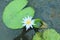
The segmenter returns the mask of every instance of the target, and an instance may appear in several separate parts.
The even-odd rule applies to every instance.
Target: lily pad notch
[[[11,2],[6,7],[3,13],[3,21],[7,27],[12,29],[20,29],[20,28],[23,28],[23,26],[22,26],[22,20],[24,17],[30,16],[33,17],[35,12],[34,10],[32,7],[26,7],[26,8],[24,8],[27,5],[28,1],[27,0],[19,0],[17,1],[17,0],[15,0]],[[24,9],[23,8],[24,8]]]

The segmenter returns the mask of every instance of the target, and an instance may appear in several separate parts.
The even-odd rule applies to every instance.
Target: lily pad
[[[35,23],[34,27],[36,28],[40,28],[40,27],[42,24],[40,19],[35,19]]]
[[[22,23],[23,18],[28,16],[32,16],[33,18],[34,14],[34,9],[31,7],[29,7],[23,8],[27,5],[28,1],[26,0],[15,0],[13,1],[7,5],[4,11],[3,16],[3,21],[8,28],[15,29],[23,28]]]
[[[47,29],[49,30],[45,30],[43,34],[43,38],[46,40],[60,40],[60,34],[59,34],[53,29]]]
[[[38,31],[33,37],[33,40],[42,40],[41,35]]]

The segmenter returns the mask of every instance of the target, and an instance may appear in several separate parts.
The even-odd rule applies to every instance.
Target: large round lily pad
[[[59,34],[53,29],[47,29],[49,30],[45,30],[43,34],[43,38],[46,40],[60,40],[60,34]]]
[[[24,8],[27,4],[28,3],[27,0],[18,0],[20,1],[15,0],[13,1],[7,5],[4,11],[3,17],[3,21],[8,28],[14,29],[18,29],[23,27],[22,24],[23,26],[22,22],[24,17],[31,16],[33,17],[34,16],[34,12],[33,8],[29,7]]]

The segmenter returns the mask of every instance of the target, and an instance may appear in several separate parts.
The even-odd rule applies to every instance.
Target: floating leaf
[[[3,16],[3,21],[8,28],[14,29],[18,29],[23,27],[22,24],[22,20],[24,17],[31,16],[33,17],[34,16],[34,12],[33,8],[29,7],[24,8],[27,4],[28,3],[27,0],[15,0],[13,1],[7,5],[7,6],[4,11]]]
[[[47,29],[49,30],[45,30],[43,34],[43,36],[44,40],[60,40],[60,35],[53,29]]]
[[[42,40],[41,35],[38,31],[33,37],[33,40]]]
[[[37,28],[39,28],[42,24],[40,19],[35,19],[35,23],[34,27]]]

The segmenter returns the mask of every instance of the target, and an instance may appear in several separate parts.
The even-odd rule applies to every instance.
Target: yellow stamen
[[[28,21],[25,23],[29,25],[31,22],[30,20],[26,20]]]

